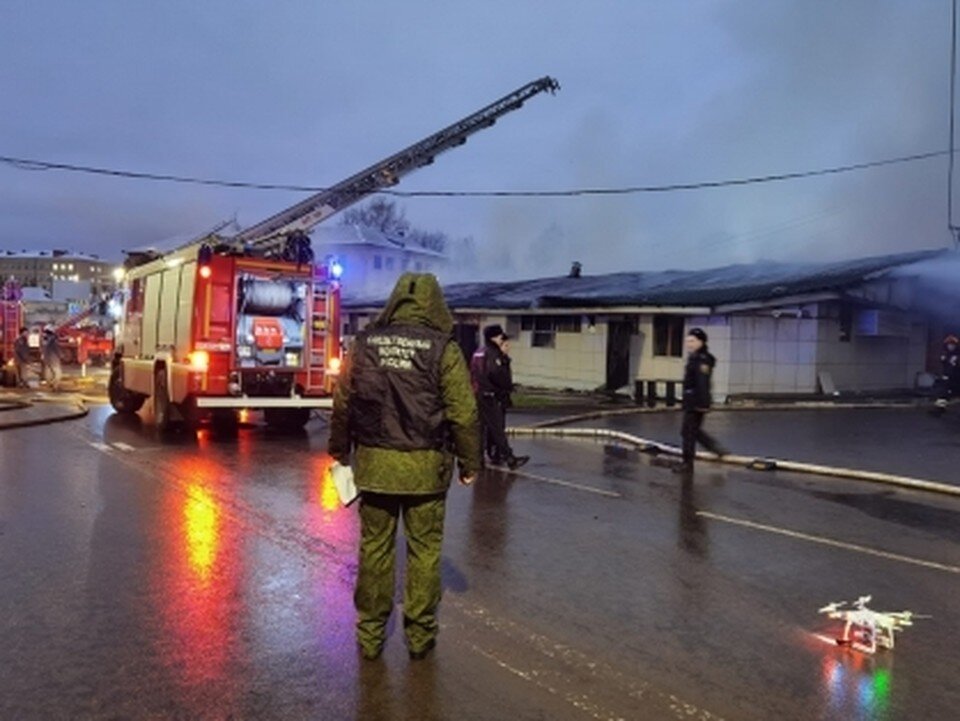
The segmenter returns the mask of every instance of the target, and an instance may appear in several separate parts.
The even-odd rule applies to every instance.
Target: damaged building
[[[512,337],[515,381],[527,386],[588,391],[601,389],[662,395],[672,391],[683,373],[683,338],[690,327],[703,326],[710,335],[710,348],[719,360],[713,387],[719,401],[729,396],[888,392],[912,389],[930,379],[923,374],[934,368],[943,332],[955,329],[955,299],[942,297],[946,286],[931,272],[948,264],[956,269],[956,254],[950,251],[928,251],[823,264],[756,263],[696,271],[627,272],[592,276],[582,274],[577,264],[568,276],[521,281],[453,284],[444,288],[457,323],[456,337],[467,354],[477,347],[483,325],[500,322]],[[346,304],[346,335],[356,332],[375,316],[382,303],[354,299]]]

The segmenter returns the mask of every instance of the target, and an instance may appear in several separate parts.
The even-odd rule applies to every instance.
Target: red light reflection
[[[240,614],[233,606],[237,601],[240,578],[239,539],[237,525],[224,521],[222,489],[217,487],[217,480],[223,475],[218,465],[204,458],[191,458],[179,464],[178,473],[185,482],[183,486],[171,485],[164,502],[158,528],[161,541],[160,563],[157,571],[155,596],[159,604],[164,633],[158,650],[166,665],[176,672],[185,686],[194,688],[225,677],[228,672],[227,665],[236,644],[235,627]]]

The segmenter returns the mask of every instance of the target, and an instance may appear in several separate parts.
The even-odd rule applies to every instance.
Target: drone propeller
[[[818,610],[818,613],[824,614],[825,613],[832,613],[837,611],[842,606],[846,604],[846,602],[832,602]]]

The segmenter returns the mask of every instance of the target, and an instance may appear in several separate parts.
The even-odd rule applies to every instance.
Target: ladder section
[[[330,330],[330,289],[327,283],[315,278],[313,284],[309,324],[310,350],[307,372],[307,391],[319,391],[325,388],[327,364],[328,363],[327,342]]]

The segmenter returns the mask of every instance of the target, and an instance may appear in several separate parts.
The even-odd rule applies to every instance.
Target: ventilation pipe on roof
[[[582,271],[582,264],[578,261],[574,261],[568,276],[570,278],[580,278]]]

